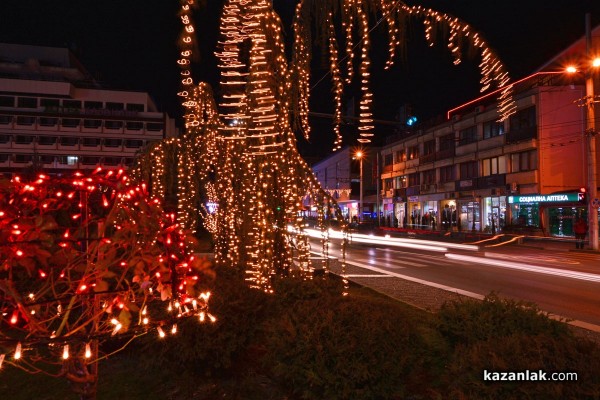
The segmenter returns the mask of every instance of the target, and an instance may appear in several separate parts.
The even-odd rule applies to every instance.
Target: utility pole
[[[598,250],[598,207],[595,203],[595,199],[598,197],[597,188],[596,138],[596,129],[595,120],[593,68],[588,67],[586,77],[586,129],[585,134],[588,140],[587,152],[588,180],[588,211],[589,243],[592,250]],[[592,59],[591,13],[587,13],[585,17],[586,35],[586,55],[588,60]]]

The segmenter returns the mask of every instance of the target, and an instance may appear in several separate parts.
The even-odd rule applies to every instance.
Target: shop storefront
[[[470,230],[473,231],[481,231],[481,225],[480,202],[472,199],[465,200],[458,200],[458,222],[459,230],[466,231]]]
[[[398,222],[398,227],[402,228],[406,227],[407,223],[406,212],[406,207],[407,203],[405,202],[398,202],[394,204],[394,213],[396,218]]]
[[[483,218],[482,220],[484,225],[483,230],[485,232],[494,234],[502,231],[506,223],[507,206],[506,201],[506,196],[499,196],[495,197],[485,197],[483,200]]]
[[[585,197],[583,193],[574,192],[576,193],[567,193],[544,195],[536,195],[508,196],[508,203],[510,211],[510,221],[513,226],[524,227],[532,227],[539,228],[543,234],[558,237],[574,237],[573,227],[577,219],[582,218],[587,220],[587,209],[585,203]]]

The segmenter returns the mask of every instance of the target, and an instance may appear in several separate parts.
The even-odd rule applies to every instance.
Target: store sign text
[[[565,193],[567,194],[544,195],[535,195],[513,196],[508,196],[508,201],[510,204],[519,203],[543,203],[554,202],[552,203],[561,202],[576,202],[581,201],[585,198],[583,193]]]

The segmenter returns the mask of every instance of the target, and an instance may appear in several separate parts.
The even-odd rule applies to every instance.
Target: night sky
[[[176,117],[181,114],[177,98],[179,71],[176,65],[177,41],[181,27],[178,16],[179,1],[173,0],[0,0],[0,42],[65,47],[71,48],[97,79],[110,87],[148,91],[160,107]],[[600,0],[423,0],[418,2],[405,1],[409,4],[420,4],[458,17],[478,30],[504,62],[512,79],[517,79],[532,72],[584,34],[584,14],[591,11],[593,26],[600,24]],[[383,37],[374,33],[373,40],[375,119],[392,120],[403,103],[411,104],[416,114],[423,119],[442,114],[447,110],[479,95],[477,60],[466,60],[455,68],[443,44],[431,50],[424,45],[419,24],[415,24],[404,61],[400,59],[391,71],[385,72],[380,68],[384,45]],[[219,0],[207,0],[208,7],[196,17],[197,32],[202,55],[193,70],[197,78],[213,82],[216,76],[215,60],[213,55],[218,19]],[[304,155],[322,155],[328,152],[334,136],[321,132],[322,137],[314,139],[312,144],[298,143]],[[285,22],[289,21],[294,0],[275,0],[275,5]],[[329,87],[326,80],[313,88],[314,99],[329,99]],[[328,113],[332,110],[328,102],[314,101],[312,111]],[[313,120],[316,131],[329,131],[329,120]],[[312,72],[315,83],[327,72],[316,67]]]

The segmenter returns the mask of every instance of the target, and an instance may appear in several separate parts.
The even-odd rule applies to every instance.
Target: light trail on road
[[[488,257],[480,257],[448,253],[444,255],[451,259],[499,267],[519,270],[557,276],[594,282],[600,282],[600,275],[582,272],[552,268],[502,260]]]

